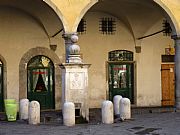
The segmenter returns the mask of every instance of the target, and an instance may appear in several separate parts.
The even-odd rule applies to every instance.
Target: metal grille
[[[109,61],[133,61],[133,52],[125,50],[117,50],[109,52],[109,56],[107,57],[109,57]]]
[[[111,18],[101,18],[100,21],[99,25],[100,25],[99,27],[99,31],[103,34],[109,34],[107,35],[115,34],[116,28],[116,26],[115,19]]]
[[[168,21],[167,20],[163,20],[163,31],[164,29],[163,34],[165,36],[170,36],[172,32],[171,26],[170,25]]]
[[[83,19],[82,18],[78,26],[77,31],[79,34],[83,34],[86,33],[86,21]]]

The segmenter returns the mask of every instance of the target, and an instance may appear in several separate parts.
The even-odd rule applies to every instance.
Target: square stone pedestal
[[[89,112],[88,93],[88,69],[90,66],[90,64],[79,64],[65,63],[61,65],[60,66],[62,70],[62,104],[64,104],[64,102],[73,102],[75,105],[76,112],[77,110],[80,116],[81,116],[88,121],[89,121]]]

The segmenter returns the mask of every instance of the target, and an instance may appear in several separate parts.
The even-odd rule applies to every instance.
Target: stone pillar
[[[172,38],[175,40],[175,95],[176,109],[180,110],[180,37],[176,36]]]
[[[132,118],[131,117],[131,104],[129,99],[127,98],[122,98],[120,101],[120,118],[123,120]]]
[[[67,126],[74,126],[75,124],[75,107],[74,103],[70,102],[65,102],[63,106],[63,124]]]
[[[90,66],[90,64],[86,64],[82,63],[82,61],[80,57],[80,47],[76,44],[78,40],[78,36],[75,34],[71,34],[70,40],[71,38],[71,44],[69,47],[69,52],[68,63],[64,63],[60,65],[62,73],[62,104],[64,104],[66,102],[73,102],[75,105],[75,109],[77,109],[80,111],[80,115],[85,119],[88,121],[89,121],[89,113],[88,86],[88,69]]]
[[[40,105],[38,101],[31,101],[29,107],[29,124],[31,124],[35,125],[40,123]]]
[[[20,102],[20,106],[19,110],[20,120],[28,120],[29,104],[29,100],[27,99],[21,99]]]
[[[113,97],[114,109],[114,113],[116,118],[117,117],[118,119],[120,112],[120,101],[122,98],[122,96],[118,95],[117,95]]]
[[[114,121],[114,119],[113,114],[114,116],[113,111],[113,106],[112,102],[107,100],[108,101],[103,101],[101,109],[102,117],[102,123],[108,124],[112,124]]]
[[[65,41],[65,49],[66,53],[65,51],[66,61],[64,62],[69,63],[69,57],[70,53],[69,49],[72,44],[72,42],[71,38],[72,34],[65,33],[64,35],[63,33],[63,37]]]

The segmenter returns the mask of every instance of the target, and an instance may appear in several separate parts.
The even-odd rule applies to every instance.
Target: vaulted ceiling
[[[136,38],[143,36],[151,26],[159,20],[163,18],[165,18],[166,15],[164,11],[152,0],[99,0],[99,2],[92,7],[88,12],[91,11],[103,12],[111,15],[116,17],[122,21],[127,27],[131,32],[135,39]],[[6,7],[15,8],[24,12],[28,15],[34,18],[42,27],[49,36],[51,36],[63,28],[61,20],[59,18],[55,12],[42,0],[1,0],[0,5],[1,6]]]
[[[14,8],[23,12],[29,16],[30,16],[36,20],[39,25],[43,28],[47,35],[51,37],[53,35],[61,29],[62,29],[62,23],[61,21],[55,12],[42,0],[1,0],[0,3],[0,7],[3,7]]]
[[[163,9],[158,6],[153,0],[100,0],[97,4],[92,7],[89,11],[97,12],[101,12],[109,14],[117,18],[123,22],[131,32],[134,37],[134,38],[138,38],[144,36],[144,35],[148,30],[150,28],[156,23],[164,18],[165,18],[166,14],[163,10]],[[160,30],[159,28],[157,31]]]

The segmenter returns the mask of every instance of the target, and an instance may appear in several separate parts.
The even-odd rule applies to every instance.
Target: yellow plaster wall
[[[49,40],[47,36],[44,31],[34,19],[30,16],[26,14],[21,11],[11,8],[5,8],[1,7],[0,12],[0,29],[1,27],[0,34],[0,55],[5,59],[7,66],[6,64],[7,70],[7,91],[5,97],[10,98],[15,98],[18,102],[19,100],[19,78],[19,66],[20,61],[23,56],[29,49],[37,47],[42,47],[49,48]],[[57,49],[56,51],[59,58],[62,58],[64,53],[64,41],[62,38],[58,38],[57,45]]]
[[[111,35],[102,34],[99,30],[99,18],[105,17],[114,17],[107,14],[102,13],[98,12],[90,12],[84,17],[87,25],[87,29],[86,34],[79,35],[79,40],[78,45],[79,43],[81,50],[82,55],[83,53],[83,62],[92,64],[90,68],[89,69],[89,98],[90,108],[100,108],[101,106],[102,101],[108,99],[108,93],[107,70],[106,63],[108,60],[108,52],[114,50],[122,49],[132,51],[134,51],[134,42],[130,32],[127,29],[123,23],[116,18],[117,23],[116,24],[116,30],[115,34]]]
[[[86,20],[87,28],[86,34],[79,35],[79,40],[78,44],[80,45],[81,49],[81,53],[83,54],[83,58],[84,62],[92,64],[89,70],[89,98],[90,108],[96,108],[101,106],[102,101],[108,99],[108,92],[107,71],[106,62],[108,59],[108,52],[114,50],[129,50],[134,52],[134,61],[136,61],[136,67],[135,71],[136,77],[135,81],[136,83],[134,92],[135,94],[135,100],[137,100],[137,106],[157,106],[161,105],[161,74],[160,70],[161,64],[161,54],[164,54],[164,50],[169,45],[173,45],[173,40],[169,37],[165,37],[162,33],[146,39],[142,40],[142,53],[136,54],[134,49],[135,45],[134,42],[133,37],[126,26],[119,20],[117,20],[116,27],[116,31],[114,35],[104,35],[99,32],[99,18],[105,17],[114,17],[112,16],[98,12],[88,12],[84,18]],[[151,28],[145,34],[152,33],[160,29],[162,24],[161,18],[157,23],[153,24]]]
[[[61,12],[63,16],[63,19],[65,19],[67,26],[65,26],[66,30],[65,28],[66,33],[76,32],[75,25],[77,25],[76,23],[77,19],[81,16],[81,13],[84,9],[86,7],[88,8],[90,3],[92,3],[92,4],[98,0],[52,0],[52,1],[57,7]]]
[[[168,48],[169,46],[174,47],[174,43],[170,36],[165,36],[161,33],[154,36],[147,38],[143,39],[141,45],[141,53],[135,55],[139,55],[137,60],[136,58],[137,66],[137,105],[140,106],[161,106],[162,93],[161,86],[161,55],[166,53],[165,52],[165,48]],[[163,20],[160,20],[152,26],[147,32],[146,34],[152,33],[158,29],[162,27],[161,26]]]

